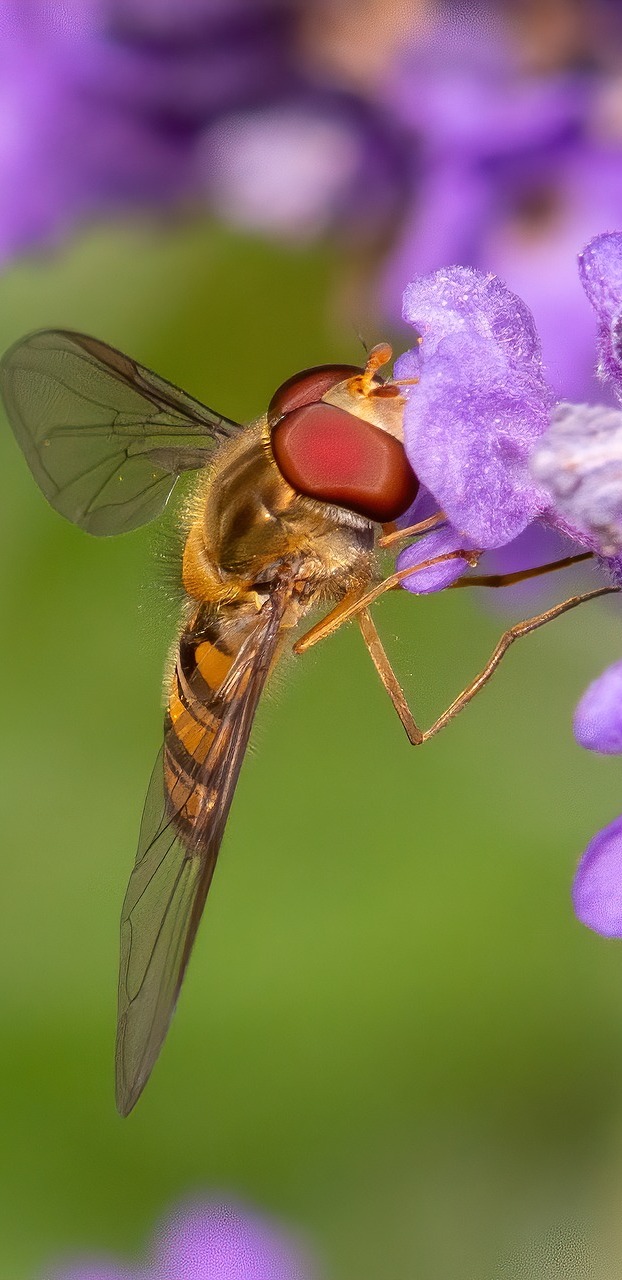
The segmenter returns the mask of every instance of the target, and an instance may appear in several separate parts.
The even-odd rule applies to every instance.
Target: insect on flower
[[[187,514],[181,576],[185,595],[183,621],[166,693],[164,742],[148,788],[135,863],[122,909],[116,1068],[117,1105],[124,1115],[133,1108],[153,1068],[174,1009],[211,882],[233,794],[260,694],[291,632],[312,608],[336,601],[330,613],[293,644],[300,653],[354,617],[411,742],[421,744],[444,726],[481,688],[500,660],[499,645],[487,667],[425,733],[417,727],[381,643],[367,607],[382,593],[429,566],[458,558],[477,564],[479,551],[452,549],[380,579],[375,552],[379,525],[382,545],[444,522],[443,512],[397,534],[386,529],[411,507],[420,485],[403,446],[404,385],[418,379],[383,382],[377,371],[392,358],[391,348],[382,342],[370,351],[365,368],[336,364],[311,368],[286,380],[273,395],[266,414],[245,427],[217,414],[165,380],[100,341],[69,331],[41,331],[26,337],[8,351],[0,367],[0,388],[17,440],[44,495],[59,513],[93,535],[129,532],[160,514],[180,473],[193,469],[199,473]],[[546,620],[544,615],[505,637],[502,646]],[[548,612],[554,617],[579,601],[575,599]]]
[[[246,427],[221,416],[103,342],[67,331],[40,331],[18,342],[3,358],[0,379],[5,406],[19,444],[44,495],[58,512],[93,535],[129,532],[160,514],[180,473],[197,468],[199,477],[188,515],[182,570],[186,605],[166,701],[164,741],[147,793],[136,860],[122,910],[117,1053],[117,1102],[124,1115],[132,1109],[152,1069],[174,1009],[210,884],[258,699],[289,633],[313,606],[328,600],[351,601],[364,593],[374,575],[374,524],[390,522],[410,506],[419,486],[400,441],[403,400],[396,385],[382,382],[376,370],[392,356],[386,344],[373,349],[365,368],[340,364],[310,369],[286,381],[273,396],[266,415]]]

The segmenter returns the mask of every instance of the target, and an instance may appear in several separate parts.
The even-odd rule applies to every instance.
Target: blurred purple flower
[[[578,919],[589,928],[606,937],[622,937],[622,816],[597,833],[588,846],[579,864],[573,887],[573,905]]]
[[[183,1207],[166,1222],[157,1234],[151,1261],[146,1267],[130,1268],[105,1259],[85,1259],[56,1274],[55,1280],[312,1280],[310,1261],[296,1242],[259,1215],[239,1206],[224,1203],[208,1202]]]
[[[593,392],[593,320],[585,303],[573,265],[576,249],[604,226],[617,224],[622,206],[622,136],[605,103],[611,88],[601,70],[587,59],[581,68],[539,74],[522,69],[516,40],[491,5],[441,7],[424,37],[404,50],[387,82],[386,99],[396,116],[419,142],[415,197],[385,271],[384,294],[389,313],[396,314],[402,281],[455,261],[497,273],[526,300],[535,317],[550,378],[556,391],[569,398],[584,398]]]
[[[342,228],[350,241],[367,239],[393,224],[404,199],[406,165],[406,139],[385,113],[359,97],[326,87],[321,91],[301,90],[258,107],[225,114],[204,134],[200,158],[207,193],[217,214],[234,225],[286,238],[305,239]]]
[[[584,289],[597,314],[598,322],[598,372],[603,382],[611,381],[618,399],[622,401],[622,232],[597,234],[586,246],[579,256],[579,272]]]
[[[538,443],[532,455],[531,468],[534,477],[551,492],[558,512],[584,535],[606,557],[610,558],[622,551],[622,412],[602,405],[591,406],[562,403],[556,407],[550,427]]]
[[[345,211],[362,222],[389,217],[400,197],[402,164],[397,128],[355,95],[335,92],[302,71],[294,37],[300,0],[131,0],[73,0],[59,7],[40,0],[0,0],[0,259],[59,240],[84,219],[151,207],[166,208],[184,202],[213,200],[218,208],[237,211],[239,221],[293,234],[324,228]]]
[[[573,726],[576,740],[584,748],[604,754],[622,754],[622,661],[618,661],[610,666],[595,680],[588,686],[575,711]]]

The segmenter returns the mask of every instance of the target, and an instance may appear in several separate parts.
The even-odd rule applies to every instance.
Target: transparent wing
[[[126,1116],[134,1106],[152,1070],[173,1013],[216,864],[223,833],[258,700],[273,658],[279,634],[282,602],[269,600],[258,616],[258,625],[236,658],[219,696],[223,698],[222,718],[204,764],[196,767],[193,792],[183,786],[177,813],[196,811],[192,832],[182,835],[165,795],[163,761],[166,745],[158,757],[147,795],[137,855],[122,910],[116,1067],[117,1107]],[[174,809],[178,803],[173,791]]]
[[[0,363],[0,389],[10,423],[37,482],[51,505],[68,519],[95,536],[127,532],[151,520],[162,511],[180,472],[204,466],[217,443],[242,429],[239,424],[222,417],[154,373],[113,348],[85,335],[67,331],[41,330],[22,339],[7,352]]]

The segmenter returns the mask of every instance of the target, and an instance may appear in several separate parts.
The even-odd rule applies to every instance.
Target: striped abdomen
[[[164,779],[169,811],[177,831],[189,848],[201,848],[209,817],[218,799],[214,786],[213,749],[217,734],[221,749],[228,747],[221,730],[235,703],[245,696],[244,671],[236,673],[235,682],[227,681],[236,658],[254,630],[258,615],[251,616],[246,608],[230,605],[204,605],[180,639],[169,695],[165,726],[164,757]]]

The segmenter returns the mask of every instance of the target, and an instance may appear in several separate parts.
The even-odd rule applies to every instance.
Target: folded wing
[[[124,1116],[133,1108],[152,1070],[172,1016],[213,875],[224,829],[257,704],[277,648],[284,605],[283,596],[274,594],[258,614],[257,625],[240,650],[218,696],[223,700],[220,723],[203,763],[195,767],[191,789],[186,778],[178,793],[165,791],[163,761],[167,741],[156,763],[145,804],[137,856],[122,909],[116,1075],[118,1109]]]
[[[221,416],[122,353],[96,339],[68,331],[42,330],[25,337],[7,352],[0,363],[0,389],[10,423],[39,486],[52,506],[61,514],[93,535],[125,533],[153,519],[164,508],[177,477],[184,471],[205,466],[218,443],[243,429],[237,423]]]

